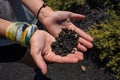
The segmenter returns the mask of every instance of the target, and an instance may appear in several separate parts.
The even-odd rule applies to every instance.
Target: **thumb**
[[[42,72],[44,74],[48,73],[47,72],[47,66],[43,58],[42,59],[42,55],[37,55],[33,57],[34,60],[37,66]]]
[[[71,11],[70,16],[71,19],[80,20],[85,18],[85,16],[81,14],[77,14],[72,12]]]

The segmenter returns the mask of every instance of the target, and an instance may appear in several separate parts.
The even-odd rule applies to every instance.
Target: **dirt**
[[[56,38],[56,42],[53,42],[51,46],[52,47],[52,51],[59,55],[65,56],[66,55],[70,53],[74,53],[74,49],[77,45],[78,43],[79,35],[77,35],[74,31],[66,29],[62,29],[62,31],[58,34],[60,35]]]

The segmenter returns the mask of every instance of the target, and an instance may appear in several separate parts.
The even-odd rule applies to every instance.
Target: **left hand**
[[[80,29],[71,22],[70,19],[80,20],[86,17],[83,15],[78,14],[66,11],[51,11],[47,16],[42,22],[50,33],[55,37],[57,37],[59,32],[63,29],[62,28],[72,29],[74,31],[79,35],[80,35],[79,42],[78,40],[79,43],[77,47],[77,49],[78,49],[84,52],[87,51],[87,48],[92,48],[93,45],[92,44],[93,38],[82,30]]]

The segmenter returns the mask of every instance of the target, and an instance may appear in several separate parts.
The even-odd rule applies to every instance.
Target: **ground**
[[[55,64],[57,63],[52,64],[48,64],[48,72],[46,76],[49,78],[51,78],[51,80],[109,80],[108,75],[104,73],[104,69],[100,68],[98,68],[89,60],[85,61],[84,62],[85,67],[86,65],[86,70],[85,72],[81,70],[81,65],[84,65],[82,64],[84,63],[80,62],[76,64]],[[26,65],[13,62],[14,63],[0,63],[0,80],[34,80],[35,73],[34,69]]]

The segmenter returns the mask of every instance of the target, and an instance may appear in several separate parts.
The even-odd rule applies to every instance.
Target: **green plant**
[[[89,29],[88,33],[93,36],[95,41],[94,40],[95,45],[99,50],[99,58],[101,63],[105,64],[105,65],[109,70],[113,76],[113,80],[119,80],[120,78],[120,66],[119,68],[120,64],[120,16],[115,15],[115,12],[113,11],[108,10],[109,13],[110,11],[109,16],[108,21],[107,19],[105,23],[97,24],[91,25],[93,26]]]
[[[83,3],[84,0],[63,0],[65,1],[61,0],[48,0],[47,4],[48,2],[48,6],[49,5],[55,10],[65,10],[67,8],[71,6],[71,4],[75,3],[79,4]]]

